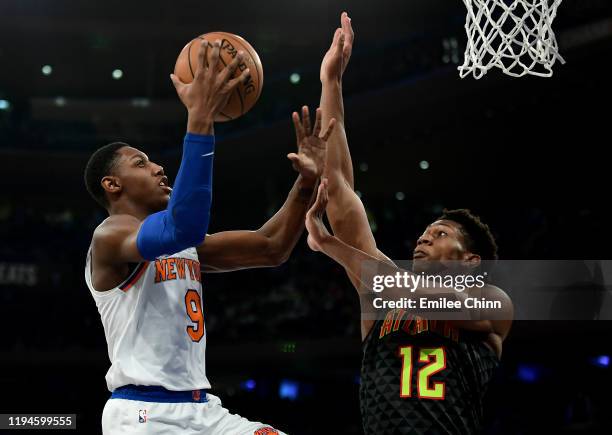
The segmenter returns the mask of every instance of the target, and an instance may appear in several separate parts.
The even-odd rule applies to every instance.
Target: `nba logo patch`
[[[139,410],[138,415],[139,419],[139,423],[146,423],[147,419],[147,414],[146,410]]]
[[[278,432],[274,429],[273,428],[268,426],[269,427],[263,427],[259,429],[254,432],[254,435],[278,435]]]

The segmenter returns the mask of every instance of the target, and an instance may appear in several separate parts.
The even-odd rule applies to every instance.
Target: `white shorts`
[[[102,425],[103,435],[197,435],[287,435],[282,432],[259,422],[252,422],[238,415],[230,414],[228,410],[222,407],[221,400],[214,395],[206,394],[208,401],[204,403],[162,403],[116,398],[109,399],[104,408],[102,418]]]

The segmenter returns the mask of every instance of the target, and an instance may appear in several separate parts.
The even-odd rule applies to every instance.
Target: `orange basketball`
[[[221,40],[220,61],[217,68],[221,69],[230,63],[240,50],[244,51],[244,59],[235,72],[233,77],[239,76],[246,68],[250,68],[250,78],[244,83],[239,84],[231,96],[226,106],[215,119],[216,122],[223,122],[238,118],[252,108],[260,96],[263,84],[263,69],[259,56],[250,44],[240,36],[224,32],[212,32],[196,37],[181,50],[176,62],[174,72],[183,83],[191,83],[197,69],[199,48],[202,40],[207,39],[209,46],[207,64],[211,54],[212,44],[215,40]]]

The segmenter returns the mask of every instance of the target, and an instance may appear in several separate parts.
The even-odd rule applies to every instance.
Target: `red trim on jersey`
[[[119,287],[122,291],[127,292],[140,278],[146,269],[149,263],[147,260],[138,266],[134,271],[131,276],[126,281],[126,282]]]

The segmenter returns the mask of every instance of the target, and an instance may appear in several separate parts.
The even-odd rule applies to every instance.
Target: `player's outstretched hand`
[[[292,163],[294,169],[301,174],[305,181],[310,182],[314,185],[316,181],[321,175],[324,169],[326,153],[326,143],[334,128],[336,121],[334,118],[331,119],[325,133],[321,135],[321,108],[316,109],[316,117],[314,129],[311,129],[311,124],[309,110],[308,106],[303,106],[302,111],[302,117],[301,121],[297,112],[293,112],[292,118],[296,135],[298,153],[289,153],[287,156]]]
[[[327,186],[328,182],[327,178],[323,178],[318,188],[316,200],[315,202],[306,215],[305,224],[308,234],[307,242],[310,248],[314,251],[321,251],[321,244],[327,239],[332,237],[324,223],[323,220],[328,201],[328,191]]]
[[[249,68],[245,69],[237,78],[231,78],[237,68],[244,58],[244,54],[241,50],[228,65],[219,69],[221,41],[217,40],[212,44],[203,39],[198,52],[198,63],[193,82],[188,84],[184,83],[175,75],[171,73],[171,78],[180,99],[187,109],[189,114],[188,131],[195,133],[200,131],[192,131],[192,127],[197,129],[203,125],[207,126],[212,124],[216,115],[225,107],[233,90],[242,82],[246,81],[249,76]]]
[[[336,29],[331,45],[323,59],[320,70],[320,79],[323,83],[331,81],[336,81],[341,82],[343,74],[349,62],[351,56],[354,39],[354,32],[352,28],[351,21],[346,12],[341,13],[341,27]]]

